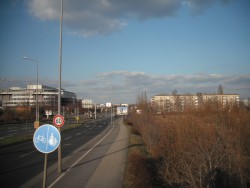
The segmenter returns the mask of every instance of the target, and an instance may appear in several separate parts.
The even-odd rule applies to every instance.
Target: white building
[[[58,89],[56,88],[46,86],[42,85],[31,85],[27,85],[27,88],[13,87],[10,88],[5,90],[1,90],[0,95],[0,100],[2,103],[2,107],[15,107],[28,106],[35,106],[36,104],[36,98],[37,96],[39,106],[57,106],[58,98]],[[63,88],[61,91],[61,106],[65,106],[77,103],[76,102],[76,94],[71,92],[65,91]],[[36,92],[38,88],[38,92],[36,94]]]
[[[153,97],[151,97],[151,104],[154,108],[155,110],[160,111],[170,112],[173,111],[183,111],[186,107],[193,108],[197,108],[203,104],[203,103],[210,102],[219,102],[223,108],[227,106],[239,105],[239,94],[221,94],[223,95],[215,94],[204,94],[200,93],[195,95],[190,94],[184,95],[157,95]]]

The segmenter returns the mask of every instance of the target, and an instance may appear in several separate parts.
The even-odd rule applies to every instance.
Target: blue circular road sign
[[[33,138],[33,143],[37,150],[43,153],[50,153],[57,149],[61,141],[61,137],[60,133],[56,127],[52,125],[48,124],[47,124],[40,126],[35,132]]]

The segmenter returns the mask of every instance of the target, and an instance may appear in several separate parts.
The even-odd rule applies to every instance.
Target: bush
[[[158,172],[165,181],[165,186],[172,187],[244,187],[250,186],[250,145],[250,113],[242,109],[236,108],[230,109],[214,108],[204,106],[202,109],[196,110],[189,109],[188,111],[169,114],[162,116],[156,115],[149,113],[145,113],[138,115],[135,114],[130,116],[130,120],[134,126],[140,133],[147,147],[148,151],[155,160],[158,160]],[[131,162],[136,163],[134,160],[144,160],[135,154],[134,158]]]
[[[24,121],[28,120],[35,119],[35,109],[28,108],[24,107],[21,107],[17,108],[7,108],[5,109],[0,112],[0,121],[3,122],[8,123],[20,121]]]
[[[130,183],[130,186],[128,187],[138,188],[145,187],[149,188],[152,187],[152,175],[148,169],[148,168],[150,165],[149,161],[142,153],[138,152],[132,152],[128,157],[128,161],[129,167],[128,165],[128,170],[130,173],[128,178]]]

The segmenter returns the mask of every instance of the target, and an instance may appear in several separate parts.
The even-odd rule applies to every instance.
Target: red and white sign
[[[54,116],[53,120],[53,124],[58,127],[62,127],[64,124],[64,117],[63,116],[58,114],[59,115]]]

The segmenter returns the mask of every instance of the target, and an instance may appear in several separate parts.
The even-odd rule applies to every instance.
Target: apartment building
[[[239,105],[239,94],[205,94],[199,93],[195,95],[190,94],[182,95],[157,95],[153,97],[151,97],[151,104],[156,111],[163,111],[167,112],[178,111],[182,111],[186,108],[197,108],[201,106],[203,104],[209,102],[219,102],[223,108],[227,106]]]
[[[26,88],[14,87],[8,88],[10,89],[1,90],[0,95],[1,107],[5,108],[6,107],[14,107],[31,106],[35,106],[36,104],[36,96],[39,106],[57,106],[58,98],[58,89],[56,88],[46,86],[42,85],[31,85],[27,85],[27,87]],[[76,94],[72,92],[66,91],[63,88],[61,91],[61,105],[64,106],[75,104],[76,100]]]

